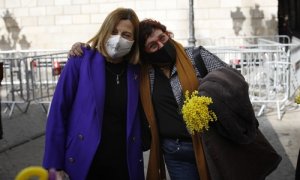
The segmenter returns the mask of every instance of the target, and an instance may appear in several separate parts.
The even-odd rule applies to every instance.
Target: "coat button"
[[[75,162],[74,158],[70,157],[69,159],[68,157],[68,161],[71,163],[74,163]]]
[[[84,140],[84,136],[82,134],[78,134],[78,138],[81,140]]]
[[[134,143],[136,139],[135,135],[133,138],[132,136],[132,140]]]
[[[143,162],[143,159],[140,159],[139,162]]]

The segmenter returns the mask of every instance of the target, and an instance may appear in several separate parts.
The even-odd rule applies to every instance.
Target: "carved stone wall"
[[[3,21],[5,26],[4,30],[5,29],[4,33],[1,34],[0,45],[0,50],[13,50],[17,49],[17,45],[19,45],[21,50],[25,49],[29,49],[30,47],[30,42],[27,41],[26,35],[21,33],[21,29],[18,23],[12,13],[8,10],[6,10],[2,16],[1,18]]]

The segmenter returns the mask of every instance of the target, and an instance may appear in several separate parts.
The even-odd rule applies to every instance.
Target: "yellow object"
[[[25,167],[22,171],[21,170],[18,174],[15,179],[16,180],[26,180],[33,177],[38,177],[38,180],[48,180],[48,171],[41,167],[37,166],[31,166],[26,168]]]
[[[298,90],[298,91],[295,98],[295,102],[298,104],[300,104],[300,90]]]
[[[215,113],[211,110],[209,110],[208,106],[213,103],[212,98],[203,96],[199,96],[198,91],[195,91],[190,95],[188,91],[186,91],[185,96],[185,100],[182,109],[183,118],[186,124],[186,126],[188,130],[192,135],[196,132],[202,133],[204,129],[208,130],[209,126],[209,122],[218,120],[217,119],[217,117]]]

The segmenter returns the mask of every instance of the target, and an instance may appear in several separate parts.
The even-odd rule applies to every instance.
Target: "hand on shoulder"
[[[75,42],[77,43],[74,43],[68,53],[68,57],[75,56],[81,56],[83,55],[83,51],[82,47],[88,48],[89,49],[91,48],[89,44],[80,42]]]

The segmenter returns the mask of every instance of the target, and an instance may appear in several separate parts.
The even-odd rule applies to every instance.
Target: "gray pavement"
[[[22,113],[16,109],[14,110],[12,115],[9,119],[3,112],[4,107],[2,107],[2,119],[4,134],[4,139],[0,140],[0,180],[12,180],[20,170],[28,166],[37,165],[41,165],[44,145],[44,132],[46,119],[46,115],[40,105],[36,104],[31,104],[27,113]],[[282,157],[283,159],[279,166],[266,180],[294,180],[295,170],[298,153],[300,146],[300,107],[296,105],[292,104],[287,106],[286,111],[281,120],[277,119],[276,109],[267,108],[265,112],[262,116],[258,117],[260,124],[260,128],[270,142]],[[148,157],[147,151],[144,157]]]

